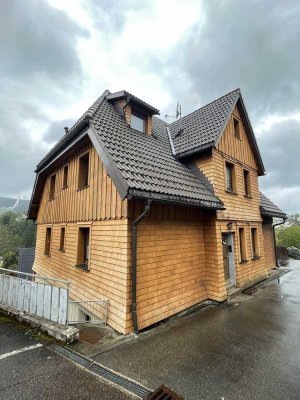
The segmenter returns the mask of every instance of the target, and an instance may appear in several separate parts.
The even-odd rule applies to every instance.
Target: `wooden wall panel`
[[[37,231],[36,253],[34,266],[34,270],[37,274],[71,281],[70,293],[72,300],[95,300],[101,298],[108,298],[110,303],[109,308],[108,324],[121,333],[126,333],[125,324],[127,317],[129,296],[127,284],[129,272],[128,255],[128,249],[129,243],[128,236],[128,219],[116,220],[96,221],[89,225],[91,230],[90,261],[90,272],[85,272],[75,267],[77,260],[78,227],[82,225],[75,223],[68,223],[64,225],[66,229],[65,244],[65,252],[63,253],[58,250],[59,246],[61,224],[54,224],[50,225],[42,224],[38,224]],[[46,226],[52,226],[51,256],[44,255]]]
[[[276,262],[274,245],[273,232],[272,224],[263,224],[262,227],[263,236],[264,244],[265,262],[268,269],[272,269],[272,268],[276,267]]]
[[[90,145],[83,148],[77,153],[69,159],[68,188],[62,188],[63,182],[63,171],[64,163],[50,173],[46,180],[38,214],[37,223],[59,223],[123,218],[127,218],[127,200],[122,200],[106,171],[94,147]],[[78,181],[79,157],[87,151],[89,151],[89,186],[78,191]],[[54,200],[49,201],[50,177],[53,173],[56,173],[56,187]]]

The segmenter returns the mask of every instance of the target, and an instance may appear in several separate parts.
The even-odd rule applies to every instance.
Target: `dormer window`
[[[136,113],[132,112],[131,115],[131,128],[132,128],[139,131],[143,133],[145,133],[145,117]]]

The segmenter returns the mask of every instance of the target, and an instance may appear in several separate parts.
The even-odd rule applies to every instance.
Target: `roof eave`
[[[215,210],[225,210],[224,204],[220,202],[216,202],[201,200],[192,199],[185,197],[176,196],[172,195],[140,190],[131,188],[130,187],[127,197],[129,200],[134,199],[150,199],[154,201],[162,202],[175,205],[180,205],[196,207],[204,209]]]
[[[281,213],[277,212],[269,211],[266,210],[261,207],[260,206],[260,211],[262,216],[271,217],[287,219],[287,215],[285,213]]]
[[[215,147],[215,145],[214,141],[207,143],[198,147],[176,154],[176,157],[180,160],[182,160],[188,158],[193,157],[197,155],[205,152]]]

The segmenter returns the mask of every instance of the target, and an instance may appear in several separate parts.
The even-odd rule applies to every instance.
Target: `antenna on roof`
[[[171,118],[169,117],[173,118],[178,119],[178,116],[180,120],[182,115],[181,108],[181,103],[180,105],[178,101],[177,103],[176,110],[176,116],[166,114],[165,117],[166,118]]]

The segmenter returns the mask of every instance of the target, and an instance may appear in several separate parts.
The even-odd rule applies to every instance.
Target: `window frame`
[[[258,228],[256,227],[250,227],[251,246],[252,258],[252,260],[255,260],[260,258],[259,246],[258,237]]]
[[[240,123],[240,119],[233,115],[233,133],[235,138],[239,140],[241,140],[241,134]],[[237,130],[236,128],[237,126]]]
[[[92,232],[91,225],[87,225],[86,224],[78,226],[77,251],[76,260],[76,267],[84,271],[89,272],[90,270],[90,259],[91,249],[90,251],[91,245],[91,234]],[[88,231],[88,246],[86,246],[86,242],[83,243],[83,231]],[[87,252],[86,254],[87,256],[87,260],[85,257],[85,252]],[[86,235],[85,238],[86,240]]]
[[[63,168],[63,180],[62,189],[66,189],[68,187],[69,171],[69,164],[65,164]],[[67,173],[64,172],[67,171]]]
[[[245,227],[239,227],[238,230],[239,249],[239,255],[240,263],[244,263],[247,262],[247,255],[246,236],[246,232]]]
[[[78,162],[78,174],[77,189],[78,191],[86,188],[89,187],[90,171],[90,153],[91,152],[87,151],[79,157]],[[87,174],[86,179],[81,176],[83,175],[81,171],[82,169],[82,163],[84,159],[86,159],[88,160],[87,164],[87,168],[86,170]]]
[[[237,194],[236,178],[235,165],[235,164],[229,161],[225,160],[225,189],[227,193],[233,194]],[[228,169],[229,167],[230,173],[231,188],[232,189],[228,188],[228,172],[227,174]]]
[[[56,187],[56,173],[55,173],[51,175],[50,174],[49,189],[49,196],[48,200],[51,201],[53,201],[55,199]]]
[[[51,255],[52,236],[52,226],[46,226],[45,241],[44,251],[44,255],[50,257]],[[49,233],[50,231],[50,235]]]
[[[66,235],[66,226],[61,226],[60,229],[60,238],[59,247],[59,251],[64,253],[65,251]],[[62,233],[62,232],[64,232],[63,236]]]
[[[251,198],[251,178],[250,171],[244,168],[243,169],[243,176],[244,192],[244,196],[248,198]]]
[[[141,133],[146,133],[146,117],[142,114],[134,110],[131,110],[131,114],[130,127],[135,130]],[[132,116],[133,116],[143,121],[143,131],[139,130],[139,129],[133,127],[132,124]]]

